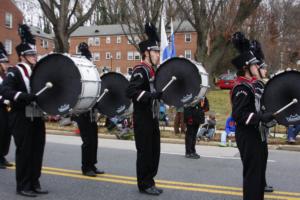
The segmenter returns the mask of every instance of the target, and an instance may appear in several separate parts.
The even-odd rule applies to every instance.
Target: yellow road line
[[[188,191],[201,192],[216,194],[219,194],[235,196],[242,196],[241,188],[222,186],[212,185],[200,184],[180,182],[170,181],[159,180],[155,182],[157,182],[157,186],[164,188],[180,190]],[[109,174],[104,174],[96,177],[92,177],[82,176],[80,171],[76,170],[71,170],[59,168],[47,167],[43,167],[43,174],[55,175],[59,176],[70,177],[78,179],[87,180],[107,182],[130,185],[136,185],[136,178],[127,176],[121,176]],[[281,192],[281,193],[289,196],[265,195],[265,198],[269,199],[288,200],[300,200],[300,193]],[[241,191],[226,191],[226,189],[233,190],[239,189]],[[202,187],[207,187],[209,186],[213,189],[201,188]],[[299,197],[291,197],[291,195],[297,196]],[[14,170],[14,167],[9,168]],[[219,190],[223,188],[225,190]]]
[[[236,187],[227,186],[213,185],[204,184],[194,183],[180,182],[176,181],[156,180],[156,183],[161,184],[166,184],[177,185],[195,187],[203,187],[215,189],[220,189],[231,190],[242,191],[242,188]],[[117,175],[109,174],[102,174],[101,177],[105,177],[121,179],[136,181],[137,179],[134,177]],[[43,169],[49,170],[53,170],[55,171],[72,173],[81,174],[81,171],[77,170],[73,170],[60,168],[47,167],[43,167]],[[300,196],[300,193],[293,192],[275,191],[271,194],[287,195],[292,196]]]

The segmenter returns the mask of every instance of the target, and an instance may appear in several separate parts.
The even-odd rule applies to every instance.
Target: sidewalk
[[[271,144],[273,145],[269,145],[269,149],[276,150],[281,150],[296,151],[300,152],[300,145],[279,144]],[[55,135],[74,136],[78,136],[78,134],[77,134],[72,131],[59,130],[51,129],[47,129],[46,132],[48,134]],[[183,138],[161,138],[161,142],[163,143],[180,144],[184,144],[185,142]],[[198,145],[215,146],[219,146],[220,142],[218,141],[202,141],[202,140],[197,142]],[[104,134],[100,133],[102,134],[98,134],[99,138],[110,139],[117,139],[115,135],[111,134]],[[223,131],[217,131],[217,134],[221,133]],[[219,147],[222,148],[227,148],[225,147]]]

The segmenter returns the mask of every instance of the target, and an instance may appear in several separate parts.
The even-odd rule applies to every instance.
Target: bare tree
[[[55,47],[54,51],[59,52],[69,52],[69,43],[68,41],[71,34],[73,32],[87,20],[91,15],[96,6],[100,0],[95,0],[91,3],[90,7],[84,15],[75,17],[74,18],[76,10],[80,5],[79,0],[72,0],[74,1],[66,0],[38,0],[45,15],[49,20],[52,23],[55,37],[54,36]],[[71,19],[75,19],[75,23],[71,24]]]
[[[228,59],[234,54],[229,50],[230,45],[229,41],[232,33],[238,30],[246,19],[253,13],[262,0],[241,0],[237,1],[223,0],[224,1],[214,0],[209,1],[203,0],[176,0],[177,3],[181,8],[185,15],[185,16],[194,28],[197,33],[197,48],[195,56],[195,60],[202,62],[206,67],[207,71],[211,74],[215,73],[218,69],[224,67],[224,63],[228,63]],[[228,56],[224,57],[226,52]]]

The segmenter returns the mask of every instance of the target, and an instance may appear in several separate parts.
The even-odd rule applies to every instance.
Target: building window
[[[112,59],[111,53],[110,52],[106,52],[106,59]]]
[[[42,38],[41,43],[43,48],[48,49],[48,40],[43,40]]]
[[[93,46],[94,42],[94,38],[93,37],[89,37],[91,38],[88,38],[88,44],[89,46]]]
[[[76,54],[80,54],[79,47],[79,45],[76,45],[75,50]]]
[[[127,55],[127,60],[133,60],[134,58],[134,52],[128,52]]]
[[[192,59],[192,55],[191,50],[185,50],[185,58],[190,59]]]
[[[11,13],[6,12],[5,15],[5,26],[8,28],[12,28],[13,22],[13,18]]]
[[[119,51],[117,52],[116,53],[116,58],[117,60],[121,59],[121,52]]]
[[[140,53],[136,51],[135,53],[134,51],[134,60],[141,60],[141,58]]]
[[[98,52],[94,52],[93,55],[93,60],[95,61],[99,61],[100,59],[100,53]]]
[[[132,37],[131,36],[127,36],[128,38],[127,37],[128,43],[128,44],[132,44]]]
[[[121,72],[121,68],[119,67],[115,67],[116,71],[116,72],[120,73]]]
[[[7,54],[11,55],[12,53],[12,40],[5,40],[4,44],[6,52],[7,52]]]
[[[134,37],[134,42],[137,44],[141,43],[140,42],[140,38],[137,36]]]
[[[100,46],[100,38],[99,37],[95,37],[94,40],[94,46]]]
[[[187,43],[191,42],[191,34],[190,33],[186,33],[185,36],[185,42]]]
[[[121,42],[121,36],[117,36],[117,38],[116,43],[120,44]]]
[[[111,39],[110,36],[107,36],[106,39],[106,44],[110,44],[111,43]]]

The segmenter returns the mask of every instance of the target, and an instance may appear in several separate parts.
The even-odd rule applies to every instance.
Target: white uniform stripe
[[[246,125],[248,125],[254,114],[255,113],[250,113],[246,122]]]
[[[141,99],[145,92],[146,91],[142,91],[138,97],[137,100],[138,101]]]

